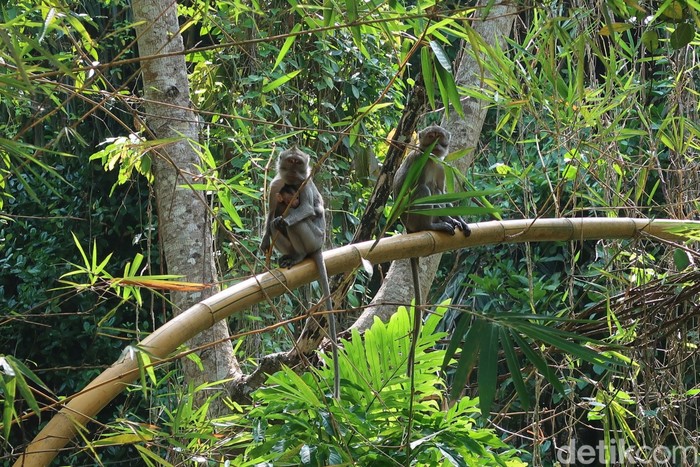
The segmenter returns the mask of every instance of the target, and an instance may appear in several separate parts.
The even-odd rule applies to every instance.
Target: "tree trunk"
[[[378,316],[382,321],[386,321],[396,310],[396,303],[410,303],[414,296],[409,260],[393,262],[382,285],[372,301],[352,327],[363,331],[372,325],[374,316]],[[476,148],[487,111],[486,105],[481,101],[474,99],[462,99],[462,108],[465,118],[461,118],[454,110],[449,119],[443,118],[442,126],[451,133],[451,152],[466,148]],[[483,39],[487,44],[492,45],[498,40],[502,45],[510,33],[515,16],[516,9],[515,5],[506,3],[493,5],[490,10],[484,10],[489,0],[480,0],[478,4],[483,7],[478,9],[472,21],[472,27]],[[458,66],[455,76],[458,86],[479,86],[488,75],[479,65],[472,55],[470,43],[463,43]],[[441,254],[420,258],[420,280],[422,291],[422,297],[427,297],[441,258]],[[468,156],[455,162],[455,167],[464,173],[473,162],[475,151]]]
[[[160,238],[168,274],[181,275],[182,280],[210,285],[207,289],[197,293],[175,292],[171,295],[173,310],[175,315],[217,292],[210,212],[202,193],[189,188],[199,174],[197,166],[201,163],[194,144],[198,139],[198,120],[191,106],[187,71],[177,16],[177,3],[170,0],[134,0],[132,4],[142,68],[144,103],[148,128],[156,138],[178,140],[159,147],[153,154],[154,188],[157,200]],[[200,348],[197,354],[201,361],[202,368],[189,359],[182,361],[186,381],[195,387],[203,383],[216,381],[241,374],[233,352],[226,321],[222,320],[186,343],[191,348]],[[208,394],[201,392],[197,395],[200,404]],[[213,413],[219,413],[213,405]]]

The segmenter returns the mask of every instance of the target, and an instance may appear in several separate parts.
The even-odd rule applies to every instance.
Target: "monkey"
[[[326,311],[332,311],[332,304],[327,271],[323,257],[322,249],[325,238],[325,212],[323,200],[311,177],[311,172],[308,155],[295,146],[280,153],[277,163],[277,172],[269,187],[268,214],[260,249],[265,253],[272,246],[282,254],[278,262],[281,267],[292,267],[308,257],[313,258],[319,273],[319,282],[325,301]],[[333,398],[340,400],[340,380],[335,315],[328,312],[329,336],[332,346],[334,369],[334,377]]]
[[[419,157],[434,144],[431,154],[442,161],[448,153],[450,138],[450,134],[440,126],[432,125],[419,132],[419,144],[418,148],[410,152],[401,164],[396,173],[393,184],[394,197],[398,196],[410,169],[416,162]],[[434,216],[418,214],[413,214],[409,211],[401,216],[402,222],[409,233],[427,230],[436,230],[454,234],[456,226],[467,236],[471,233],[466,222],[459,217],[445,216]],[[432,159],[428,159],[415,183],[415,187],[410,193],[410,201],[427,196],[445,194],[445,171],[441,164]]]
[[[445,172],[443,166],[431,157],[427,160],[408,195],[409,196],[408,211],[403,213],[400,217],[407,233],[429,230],[435,230],[455,234],[455,228],[460,229],[465,236],[469,236],[471,232],[465,220],[457,216],[435,216],[410,213],[412,200],[434,195],[445,194]],[[431,155],[442,161],[448,153],[451,135],[440,126],[432,125],[419,132],[418,137],[418,148],[411,151],[401,164],[395,175],[393,183],[393,192],[396,202],[410,170],[419,158],[432,147]],[[411,377],[414,364],[417,342],[422,322],[420,282],[418,272],[419,260],[417,257],[410,260],[415,299],[414,310],[414,319],[411,344],[408,357],[407,372]]]
[[[276,198],[277,204],[274,218],[284,215],[288,209],[293,209],[299,207],[299,197],[295,196],[298,190],[294,186],[285,184],[277,193]],[[279,229],[279,234],[287,238],[288,236],[286,226],[282,225]]]
[[[291,208],[295,208],[299,206],[299,198],[294,196],[297,191],[294,186],[285,184],[279,191],[276,195],[277,204],[278,204],[275,215],[275,217],[283,215],[287,207]]]

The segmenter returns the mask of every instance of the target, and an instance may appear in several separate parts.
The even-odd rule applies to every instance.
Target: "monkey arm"
[[[273,222],[275,227],[282,225],[293,226],[309,218],[318,216],[316,206],[318,205],[323,206],[320,194],[311,180],[309,180],[299,194],[299,204],[296,208],[288,210],[286,215],[283,219],[281,216],[274,219]]]
[[[273,236],[279,236],[274,234],[273,227],[280,231],[275,222],[279,208],[285,206],[280,206],[279,203],[278,195],[285,185],[284,180],[277,176],[270,182],[268,193],[268,211],[264,228],[264,232],[261,241],[260,250],[264,253],[268,252],[272,242]],[[279,248],[280,244],[277,240],[275,242]],[[282,229],[282,233],[286,230]]]
[[[260,247],[260,251],[263,253],[267,253],[270,247],[270,230],[268,225],[266,225],[265,228],[264,234],[261,241]]]

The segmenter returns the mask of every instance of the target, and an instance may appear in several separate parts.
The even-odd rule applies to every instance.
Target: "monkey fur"
[[[293,186],[289,185],[284,185],[277,194],[276,197],[278,205],[276,215],[276,217],[284,214],[284,209],[285,211],[288,205],[291,208],[297,208],[299,204],[299,198],[294,196],[297,190]]]
[[[313,258],[319,272],[319,282],[325,301],[326,311],[332,311],[332,305],[328,277],[322,253],[322,249],[325,238],[325,211],[322,197],[310,176],[311,172],[308,155],[296,147],[281,152],[278,160],[276,177],[270,182],[268,201],[268,215],[260,250],[266,252],[272,246],[282,254],[278,264],[282,267],[292,267],[308,257]],[[340,380],[335,315],[328,312],[329,336],[332,346],[334,369],[334,380],[333,395],[336,399],[340,399]]]
[[[419,132],[419,147],[409,153],[400,166],[395,175],[393,186],[394,197],[398,196],[410,169],[427,149],[435,142],[431,154],[442,161],[448,153],[449,149],[450,134],[440,126],[434,125],[426,128]],[[409,211],[401,216],[402,222],[409,233],[427,230],[436,230],[454,234],[456,226],[467,236],[471,233],[466,222],[459,217],[445,216],[434,216],[418,214],[413,214]],[[415,185],[415,189],[410,192],[410,201],[428,196],[445,194],[445,172],[443,166],[432,159],[428,159]]]
[[[274,218],[284,215],[288,209],[293,209],[299,207],[299,198],[295,196],[297,191],[295,187],[285,184],[276,195],[277,204]],[[285,237],[288,238],[286,226],[282,225],[279,228],[279,233]]]
[[[408,192],[409,199],[408,212],[401,214],[401,220],[407,233],[429,230],[435,230],[455,234],[455,228],[459,228],[465,236],[469,236],[471,232],[465,220],[457,216],[434,216],[410,213],[411,202],[416,199],[436,195],[445,194],[445,172],[443,166],[438,162],[430,158],[426,162],[412,190]],[[401,164],[396,173],[393,184],[393,195],[397,198],[411,168],[422,155],[434,144],[431,155],[443,161],[449,150],[450,134],[440,126],[434,125],[426,128],[419,132],[419,143],[418,148],[411,151]],[[422,302],[418,269],[419,265],[419,258],[411,258],[411,268],[415,298],[413,331],[407,366],[409,377],[412,373],[415,359],[416,347],[422,321],[422,315],[421,310]]]

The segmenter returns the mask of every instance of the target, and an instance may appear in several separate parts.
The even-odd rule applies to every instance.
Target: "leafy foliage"
[[[288,368],[269,378],[270,387],[259,390],[254,397],[259,406],[249,414],[256,420],[253,438],[262,440],[252,446],[251,454],[269,456],[268,460],[274,463],[282,459],[297,464],[322,465],[344,463],[376,464],[395,463],[399,464],[432,465],[448,462],[453,465],[520,465],[507,448],[490,429],[478,428],[477,401],[465,397],[445,411],[441,410],[444,384],[437,376],[445,351],[430,351],[444,334],[434,331],[446,308],[440,307],[430,315],[423,327],[417,347],[415,373],[415,394],[411,394],[406,369],[411,324],[408,311],[402,306],[385,325],[378,320],[363,336],[354,330],[351,340],[345,341],[340,356],[341,360],[342,392],[340,402],[331,400],[328,382],[333,381],[330,367],[299,376]],[[407,420],[411,417],[415,418],[410,439],[406,440]],[[397,448],[406,443],[410,442],[410,449]]]
[[[435,330],[446,308],[440,307],[427,319],[418,344],[416,375],[416,394],[410,395],[406,364],[411,325],[408,311],[403,307],[385,324],[378,321],[362,337],[356,330],[349,340],[344,341],[340,354],[343,383],[341,401],[331,398],[333,377],[331,365],[299,375],[287,367],[268,378],[267,386],[255,392],[253,407],[235,407],[232,415],[208,423],[205,409],[194,410],[189,396],[182,394],[176,411],[163,410],[163,420],[155,425],[126,423],[113,434],[105,434],[98,446],[116,443],[135,443],[145,462],[164,457],[162,453],[146,446],[159,446],[162,441],[193,455],[193,459],[227,461],[236,465],[249,465],[290,463],[296,465],[323,465],[349,463],[370,464],[454,465],[473,466],[481,465],[522,466],[516,451],[500,440],[492,429],[480,427],[478,400],[465,397],[447,409],[442,409],[444,383],[438,375],[445,351],[432,349],[444,334]],[[415,421],[410,439],[405,439],[409,410],[413,410]]]
[[[471,29],[473,8],[452,3],[352,1],[242,3],[185,1],[178,7],[191,77],[192,102],[200,117],[201,138],[191,142],[201,155],[201,183],[195,186],[212,203],[222,279],[234,280],[264,268],[257,250],[264,186],[271,176],[275,147],[297,143],[316,154],[316,179],[329,203],[333,245],[349,241],[367,199],[390,132],[420,72],[432,108],[459,113],[461,99],[478,99],[491,107],[473,172],[459,177],[479,207],[467,212],[473,217],[602,216],[696,217],[698,209],[698,115],[695,42],[697,3],[673,0],[655,4],[621,2],[530,5],[520,11],[517,31],[501,46],[487,47]],[[109,459],[125,458],[120,443],[136,446],[147,463],[166,463],[167,453],[139,443],[156,439],[188,456],[214,449],[238,459],[255,459],[255,449],[272,446],[276,459],[303,462],[337,459],[435,462],[476,453],[456,444],[481,430],[477,408],[522,445],[535,465],[552,465],[555,447],[578,435],[656,446],[697,440],[697,307],[692,299],[697,278],[688,274],[698,259],[693,245],[660,245],[641,238],[634,241],[485,247],[447,257],[434,291],[453,298],[441,327],[453,335],[443,363],[442,350],[422,353],[423,398],[417,398],[413,453],[374,447],[399,445],[406,404],[400,342],[378,340],[346,343],[345,396],[357,406],[334,405],[326,396],[325,370],[298,375],[286,371],[275,376],[278,385],[261,391],[256,416],[267,437],[259,440],[240,411],[220,422],[236,427],[229,444],[170,382],[168,372],[144,398],[124,397],[104,419],[124,418],[121,429],[144,438],[114,438],[101,452]],[[153,148],[168,142],[150,139],[147,115],[142,114],[132,19],[126,1],[39,3],[27,0],[3,8],[0,30],[0,128],[0,340],[6,352],[3,374],[3,437],[14,447],[23,434],[13,431],[21,411],[49,403],[26,392],[40,387],[33,373],[56,395],[72,394],[118,356],[124,344],[155,328],[168,314],[168,301],[140,286],[161,290],[156,220],[144,176],[148,177]],[[242,360],[289,347],[287,333],[261,331],[306,307],[310,293],[300,291],[238,317],[230,324],[249,335],[238,348]],[[462,44],[472,47],[484,86],[457,85],[452,64]],[[364,304],[378,287],[374,279],[357,279],[350,301],[355,307]],[[457,401],[449,410],[437,411],[446,391]],[[78,290],[55,289],[59,277],[79,285]],[[26,439],[35,432],[36,418],[21,424]],[[393,418],[377,409],[379,402],[393,410]],[[306,417],[295,423],[285,411]],[[368,425],[367,415],[387,428]],[[478,432],[494,443],[493,432]]]

